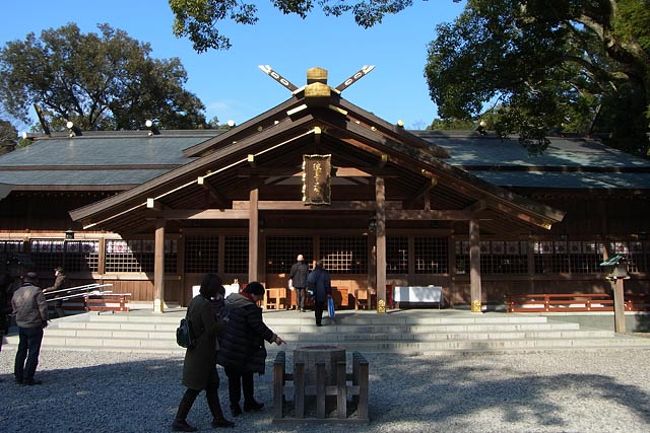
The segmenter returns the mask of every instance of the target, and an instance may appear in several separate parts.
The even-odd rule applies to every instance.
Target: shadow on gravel
[[[469,363],[459,356],[425,358],[380,354],[368,354],[371,378],[370,391],[370,425],[345,426],[345,430],[357,432],[502,431],[526,431],[532,428],[548,431],[574,431],[577,425],[572,423],[576,408],[584,404],[588,411],[600,411],[605,415],[610,404],[625,408],[642,423],[650,424],[649,394],[639,387],[619,383],[615,378],[594,374],[571,374],[541,375],[499,365],[499,356],[477,356]],[[30,387],[16,385],[9,374],[0,374],[0,431],[41,432],[167,432],[184,389],[180,383],[183,359],[179,357],[123,362],[129,355],[120,355],[113,363],[86,367],[47,370],[47,353],[41,364],[46,368],[37,376],[44,381],[43,385]],[[260,412],[236,418],[236,431],[304,432],[305,425],[272,425],[270,408]],[[190,413],[189,420],[203,431],[212,431],[208,425],[211,419],[202,394]],[[256,376],[256,397],[270,406],[271,402],[271,356],[268,356],[266,376]],[[225,376],[220,369],[221,382],[220,393],[222,406],[229,418]],[[308,426],[309,432],[329,432],[342,430],[325,424]],[[3,359],[0,371],[7,372],[7,359]],[[607,431],[607,427],[598,424],[596,431]],[[93,355],[83,354],[86,365]],[[70,351],[69,356],[74,363],[76,354]],[[14,352],[3,352],[0,356],[4,357]],[[611,420],[613,429],[617,420]]]

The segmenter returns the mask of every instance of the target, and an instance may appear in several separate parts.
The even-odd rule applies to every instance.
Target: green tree
[[[464,11],[454,22],[438,25],[436,39],[430,43],[425,71],[432,99],[438,105],[441,118],[477,119],[487,110],[490,114],[490,123],[500,135],[519,134],[521,142],[533,153],[543,151],[548,145],[547,135],[553,130],[586,134],[597,133],[605,135],[611,145],[639,155],[648,155],[649,148],[647,139],[650,97],[650,0],[468,0]],[[486,104],[494,105],[485,111]]]
[[[17,142],[17,131],[13,125],[8,121],[0,119],[0,154],[2,154],[13,149]]]
[[[24,40],[8,42],[0,52],[0,100],[6,112],[25,122],[29,122],[29,111],[33,104],[38,104],[53,129],[63,129],[68,119],[81,129],[135,129],[143,127],[146,119],[156,119],[162,128],[194,128],[205,126],[204,105],[196,96],[183,88],[188,76],[179,59],[154,59],[150,57],[151,47],[132,38],[123,30],[115,30],[106,24],[98,25],[99,33],[82,34],[76,24],[69,24],[60,28],[44,30],[38,38],[31,32]]]
[[[174,34],[179,37],[187,37],[192,41],[194,49],[198,52],[203,52],[209,49],[229,49],[231,45],[230,39],[221,33],[218,27],[223,20],[230,20],[238,24],[253,25],[259,20],[257,7],[254,3],[250,3],[231,0],[169,0],[170,7],[175,16],[175,21],[173,27]],[[352,13],[357,24],[366,28],[382,22],[384,15],[397,13],[413,4],[413,0],[318,0],[318,4],[326,15],[340,16],[346,13]],[[273,5],[284,14],[294,14],[304,19],[314,8],[314,0],[272,0]]]

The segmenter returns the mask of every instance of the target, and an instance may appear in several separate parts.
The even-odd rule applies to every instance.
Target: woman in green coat
[[[221,279],[215,274],[207,274],[202,281],[199,293],[190,303],[187,312],[187,317],[195,342],[193,348],[188,348],[185,355],[182,382],[187,389],[179,405],[176,417],[172,424],[172,430],[177,431],[192,432],[198,430],[186,422],[187,416],[196,398],[201,391],[205,389],[208,406],[213,416],[212,427],[233,427],[234,423],[224,418],[218,396],[219,378],[216,365],[217,352],[219,348],[216,334],[223,328],[223,321],[220,316],[224,303],[224,290]]]

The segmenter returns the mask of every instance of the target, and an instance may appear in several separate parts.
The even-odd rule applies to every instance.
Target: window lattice
[[[225,236],[225,243],[224,272],[236,274],[248,273],[248,236]]]
[[[362,236],[357,237],[322,237],[320,240],[320,253],[324,268],[331,272],[349,274],[363,274],[368,272],[368,256],[367,239]]]
[[[448,272],[448,242],[446,238],[424,237],[417,237],[414,239],[415,269],[415,273],[422,274],[442,274]]]
[[[266,272],[276,274],[289,272],[292,265],[296,262],[296,258],[298,254],[303,254],[306,263],[311,263],[313,256],[313,242],[311,237],[283,236],[274,236],[266,238]]]
[[[482,241],[480,244],[480,265],[482,274],[524,274],[528,272],[528,256],[527,258],[528,245],[528,241]],[[469,253],[469,241],[457,241],[455,245],[456,251],[456,263],[457,273],[468,273],[470,268]]]
[[[611,251],[617,254],[624,254],[628,260],[628,271],[631,273],[648,272],[650,269],[650,241],[631,241],[629,242],[614,242],[611,246]]]
[[[54,267],[59,266],[63,266],[64,262],[64,247],[65,241],[62,239],[30,239],[30,257],[34,266],[34,269],[38,271],[47,271],[51,272]]]
[[[594,241],[540,241],[534,243],[533,248],[535,268],[535,273],[592,273],[601,272],[602,268],[598,265],[603,261],[602,249],[602,245]]]
[[[17,257],[23,255],[25,250],[25,242],[21,240],[0,240],[0,259],[3,266],[6,264],[8,267],[10,262],[16,263],[21,260]],[[4,269],[2,266],[0,269]]]
[[[404,274],[408,273],[408,263],[409,259],[408,254],[408,237],[387,237],[386,242],[386,273],[397,274]]]
[[[154,266],[155,244],[153,239],[136,239],[132,240],[106,240],[106,272],[154,272]],[[165,240],[164,247],[165,272],[170,272],[175,273],[177,270],[177,240]]]
[[[219,245],[219,238],[215,236],[211,237],[186,237],[185,242],[185,272],[192,273],[198,273],[219,272],[218,267]]]
[[[63,268],[68,272],[81,272],[85,271],[94,272],[98,272],[99,258],[99,241],[95,240],[66,240],[65,242]]]

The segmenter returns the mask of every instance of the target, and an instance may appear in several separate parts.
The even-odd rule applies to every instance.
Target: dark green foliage
[[[522,143],[533,153],[543,151],[548,144],[547,135],[554,132],[603,135],[612,146],[641,155],[647,155],[649,147],[647,138],[650,77],[648,39],[650,35],[650,5],[647,0],[527,0],[469,0],[463,13],[453,22],[438,26],[436,39],[430,43],[425,73],[433,100],[438,106],[442,118],[469,119],[480,117],[487,103],[495,105],[490,111],[492,127],[501,135],[518,134]]]
[[[204,127],[204,106],[195,95],[183,89],[187,74],[179,59],[154,59],[150,57],[151,47],[128,36],[124,31],[116,30],[105,24],[99,26],[100,33],[83,34],[74,23],[60,28],[44,30],[39,37],[30,32],[25,39],[7,43],[0,53],[0,99],[6,111],[15,117],[27,122],[30,107],[35,103],[41,107],[53,130],[62,130],[69,119],[82,129],[141,129],[147,119],[156,119],[162,129]]]
[[[225,19],[240,24],[254,25],[259,20],[257,7],[252,3],[239,2],[232,0],[169,0],[170,7],[175,16],[173,31],[177,37],[187,37],[192,41],[194,49],[198,52],[204,52],[210,49],[229,49],[231,45],[230,39],[222,34],[218,28]],[[395,14],[412,5],[414,0],[318,0],[318,4],[326,15],[340,16],[346,13],[352,13],[357,24],[365,28],[371,27],[376,24],[380,23],[386,14]],[[295,14],[304,19],[313,10],[314,0],[272,0],[273,5],[285,14]]]

